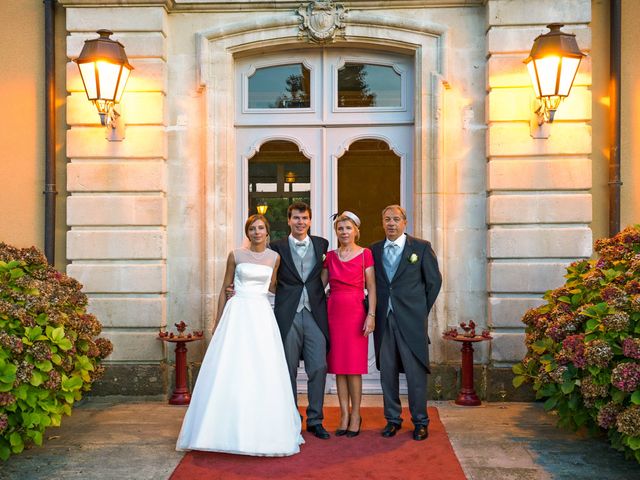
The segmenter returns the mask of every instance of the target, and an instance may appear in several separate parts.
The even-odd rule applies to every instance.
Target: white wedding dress
[[[300,444],[304,443],[301,434],[301,420],[294,401],[280,333],[267,294],[277,254],[270,250],[257,254],[246,249],[236,249],[234,253],[236,264],[234,283],[235,295],[227,301],[220,322],[204,357],[177,443],[176,450],[201,450],[260,456],[285,456],[298,453]]]

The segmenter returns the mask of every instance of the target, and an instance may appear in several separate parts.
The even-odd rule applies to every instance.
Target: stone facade
[[[487,87],[487,153],[488,295],[489,301],[488,324],[495,328],[495,338],[492,343],[491,361],[498,365],[513,363],[524,355],[522,326],[517,321],[528,308],[540,304],[541,293],[562,284],[565,266],[573,260],[591,255],[592,235],[589,225],[592,213],[591,189],[591,74],[589,56],[583,60],[570,96],[560,107],[548,138],[533,138],[530,133],[529,121],[533,94],[528,74],[522,62],[527,55],[536,36],[546,31],[545,25],[551,23],[567,23],[566,32],[575,33],[581,50],[587,54],[591,49],[590,21],[591,17],[591,1],[577,0],[561,2],[546,0],[536,2],[535,8],[525,8],[525,3],[505,0],[491,0],[486,3]]]
[[[107,142],[94,107],[87,100],[76,65],[69,61],[67,69],[67,124],[68,189],[67,216],[67,257],[71,262],[66,271],[81,282],[90,298],[90,308],[104,324],[104,333],[116,346],[109,362],[117,375],[108,375],[110,388],[99,387],[107,393],[163,393],[166,389],[166,372],[160,365],[167,355],[162,344],[156,338],[158,328],[166,326],[167,268],[167,104],[167,13],[164,8],[152,7],[108,8],[72,8],[67,8],[67,54],[70,60],[79,55],[86,38],[96,37],[93,32],[108,25],[115,33],[114,38],[123,42],[135,73],[129,81],[122,113],[126,124],[126,139],[121,142]]]
[[[300,35],[297,2],[193,2],[176,0],[159,7],[153,2],[62,0],[67,12],[67,55],[74,59],[95,30],[108,27],[124,45],[134,69],[122,103],[127,135],[123,142],[107,142],[93,107],[86,100],[76,66],[70,61],[67,70],[68,174],[68,273],[83,282],[93,310],[116,346],[110,361],[118,377],[130,367],[140,392],[162,391],[168,383],[165,363],[174,357],[155,337],[158,328],[183,320],[193,328],[209,331],[228,251],[237,244],[243,215],[238,206],[242,199],[234,118],[237,96],[234,74],[235,59],[288,48],[319,48]],[[444,277],[443,289],[430,320],[432,361],[444,369],[459,364],[458,348],[439,339],[445,328],[473,318],[479,325],[495,327],[495,341],[478,349],[476,361],[489,366],[505,367],[520,359],[524,352],[521,316],[528,307],[540,304],[540,293],[561,283],[565,264],[591,254],[591,128],[590,62],[583,61],[570,98],[559,109],[548,139],[535,139],[530,136],[529,120],[532,91],[523,60],[546,23],[565,21],[584,52],[590,51],[590,0],[538,1],[533,17],[526,1],[348,1],[343,30],[333,46],[400,52],[413,58],[415,73],[414,161],[412,168],[413,233],[433,242]],[[204,344],[190,348],[191,361],[201,359]],[[137,390],[113,381],[114,389]]]

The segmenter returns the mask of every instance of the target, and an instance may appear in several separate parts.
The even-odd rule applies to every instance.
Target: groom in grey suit
[[[429,242],[405,234],[407,219],[405,210],[400,205],[389,205],[382,211],[382,218],[386,239],[372,244],[371,249],[375,264],[377,302],[376,307],[376,325],[374,333],[374,341],[377,365],[379,369],[383,394],[384,412],[387,424],[382,433],[382,437],[393,437],[401,427],[402,422],[399,389],[399,373],[404,372],[407,378],[409,407],[414,428],[413,437],[415,441],[427,439],[429,420],[426,407],[427,376],[429,368],[427,317],[441,288],[442,279],[435,254]]]
[[[326,357],[329,346],[329,336],[325,292],[320,276],[329,241],[321,237],[308,235],[311,222],[311,209],[306,203],[298,202],[289,206],[287,214],[291,234],[286,238],[271,243],[269,247],[279,254],[281,259],[277,275],[277,282],[274,311],[282,337],[294,395],[297,399],[296,375],[300,359],[304,359],[304,364],[308,379],[307,431],[322,439],[327,439],[331,436],[323,427],[323,406],[327,367]]]

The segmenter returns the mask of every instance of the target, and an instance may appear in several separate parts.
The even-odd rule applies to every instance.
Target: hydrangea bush
[[[538,399],[546,399],[544,409],[557,412],[560,426],[575,428],[585,427],[594,433],[605,432],[614,447],[640,462],[640,225],[628,228],[613,237],[596,241],[595,248],[600,258],[573,262],[567,270],[565,286],[545,293],[546,304],[528,311],[522,319],[526,326],[527,353],[523,361],[513,367],[515,388],[530,381]]]
[[[81,291],[81,285],[75,280],[49,266],[44,256],[36,248],[18,249],[0,242],[0,459],[7,460],[12,453],[19,453],[29,444],[42,445],[44,428],[60,425],[62,414],[70,415],[72,406],[103,372],[100,362],[112,352],[110,340],[96,337],[101,333],[101,325],[93,315],[86,313],[87,298]]]

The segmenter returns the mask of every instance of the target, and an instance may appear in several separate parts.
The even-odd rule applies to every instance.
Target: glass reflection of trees
[[[272,108],[308,108],[310,105],[309,91],[310,87],[309,82],[309,76],[291,74],[286,81],[286,92],[279,96],[271,107]]]
[[[260,151],[249,160],[248,192],[249,200],[249,214],[256,213],[258,204],[264,202],[268,207],[266,216],[271,225],[271,241],[285,237],[289,232],[287,220],[287,209],[290,204],[300,200],[310,204],[310,162],[299,150],[296,144],[288,141],[274,140],[265,143],[260,147]]]
[[[364,64],[347,64],[339,70],[338,77],[338,105],[341,107],[369,107],[375,105],[376,94],[372,93],[366,79],[368,73]]]
[[[338,70],[338,107],[401,107],[401,77],[391,66],[355,63],[347,63]]]
[[[310,70],[300,64],[290,64],[258,68],[248,80],[248,108],[282,109],[303,108],[310,108]]]

